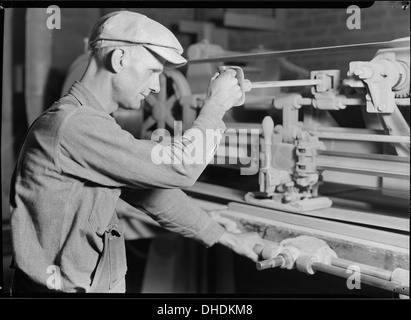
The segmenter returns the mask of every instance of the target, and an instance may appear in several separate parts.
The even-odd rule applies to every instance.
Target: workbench
[[[331,197],[334,203],[333,207],[300,214],[290,213],[248,204],[244,201],[244,191],[198,182],[186,192],[193,196],[199,205],[207,209],[213,208],[215,202],[227,205],[218,209],[222,216],[229,218],[236,222],[242,231],[256,231],[264,238],[278,243],[284,239],[301,235],[309,235],[325,240],[337,254],[341,258],[388,270],[399,268],[409,269],[409,232],[410,222],[408,212],[405,203],[387,196],[375,198],[376,205],[353,199],[347,199],[341,198],[343,192],[339,190],[340,197]],[[368,193],[363,190],[363,197],[369,197]],[[392,207],[387,208],[389,199]],[[360,198],[358,192],[355,197]],[[203,201],[208,199],[208,203]]]
[[[375,192],[340,186],[328,186],[328,195],[333,201],[334,205],[330,208],[298,214],[280,211],[248,204],[244,200],[245,191],[199,181],[193,187],[184,190],[197,205],[207,211],[219,214],[233,222],[233,227],[242,232],[258,232],[262,238],[277,243],[285,239],[305,235],[311,236],[324,240],[337,254],[339,258],[354,262],[360,266],[369,266],[385,270],[389,273],[397,268],[409,270],[409,216],[405,202],[389,196],[375,197]],[[296,270],[267,270],[257,271],[252,262],[245,258],[239,257],[229,250],[220,246],[209,249],[204,248],[196,242],[162,230],[156,223],[143,213],[123,203],[120,207],[123,217],[127,219],[126,239],[152,239],[147,254],[144,276],[141,289],[142,293],[234,293],[244,290],[255,293],[270,293],[278,295],[293,295],[303,292],[313,295],[318,292],[331,295],[344,293],[345,279],[319,273],[309,277]],[[394,293],[374,287],[369,287],[356,294],[375,297],[389,297]],[[316,288],[309,292],[309,284],[316,283]],[[242,273],[247,274],[246,278],[242,277]],[[290,287],[285,288],[288,282]]]

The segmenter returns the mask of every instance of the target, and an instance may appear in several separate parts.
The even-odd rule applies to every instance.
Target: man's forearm
[[[192,202],[190,198],[182,191],[177,189],[161,189],[141,190],[124,188],[122,192],[121,198],[131,205],[145,212],[167,230],[180,234],[186,237],[193,238],[201,242],[207,246],[211,246],[219,240],[224,232],[224,228],[219,224],[209,217],[207,213]]]

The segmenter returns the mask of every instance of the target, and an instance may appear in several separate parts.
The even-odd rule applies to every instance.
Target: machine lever
[[[236,77],[242,92],[242,97],[238,100],[234,106],[239,106],[244,104],[245,98],[245,92],[248,92],[255,88],[283,87],[306,86],[311,86],[309,85],[316,86],[321,84],[325,81],[322,79],[312,79],[294,80],[274,81],[256,82],[252,82],[249,80],[244,78],[244,73],[241,67],[237,66],[219,66],[219,72],[223,72],[229,69],[232,69],[236,71]]]

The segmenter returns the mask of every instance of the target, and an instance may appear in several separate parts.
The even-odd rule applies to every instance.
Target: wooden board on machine
[[[305,235],[313,236],[323,240],[336,252],[339,258],[345,259],[391,271],[397,268],[409,269],[409,236],[393,232],[378,229],[374,229],[356,225],[342,223],[298,215],[288,214],[289,217],[284,218],[281,214],[287,214],[282,212],[277,212],[273,213],[272,210],[236,203],[230,203],[227,210],[221,211],[221,216],[234,220],[238,225],[241,230],[257,232],[268,240],[278,243],[285,239]],[[287,218],[296,221],[286,220]]]
[[[363,225],[366,226],[390,229],[402,232],[409,232],[410,225],[408,212],[402,212],[402,208],[395,207],[391,210],[384,208],[380,205],[376,207],[367,203],[363,203],[359,198],[356,201],[336,198],[329,196],[335,205],[326,209],[314,210],[306,212],[295,212],[284,210],[279,210],[273,211],[273,215],[277,211],[285,211],[300,216],[306,216],[318,218],[325,220],[330,220]],[[194,186],[185,190],[189,194],[197,198],[205,198],[220,203],[239,203],[246,204],[245,197],[246,192],[212,184],[201,182],[197,182]]]

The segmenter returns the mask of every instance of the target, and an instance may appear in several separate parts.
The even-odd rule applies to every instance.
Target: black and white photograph
[[[2,30],[1,205],[2,210],[0,300],[77,297],[135,298],[154,319],[253,316],[262,315],[258,302],[285,299],[409,300],[410,202],[410,1],[285,2],[269,1],[118,1],[1,1]]]

